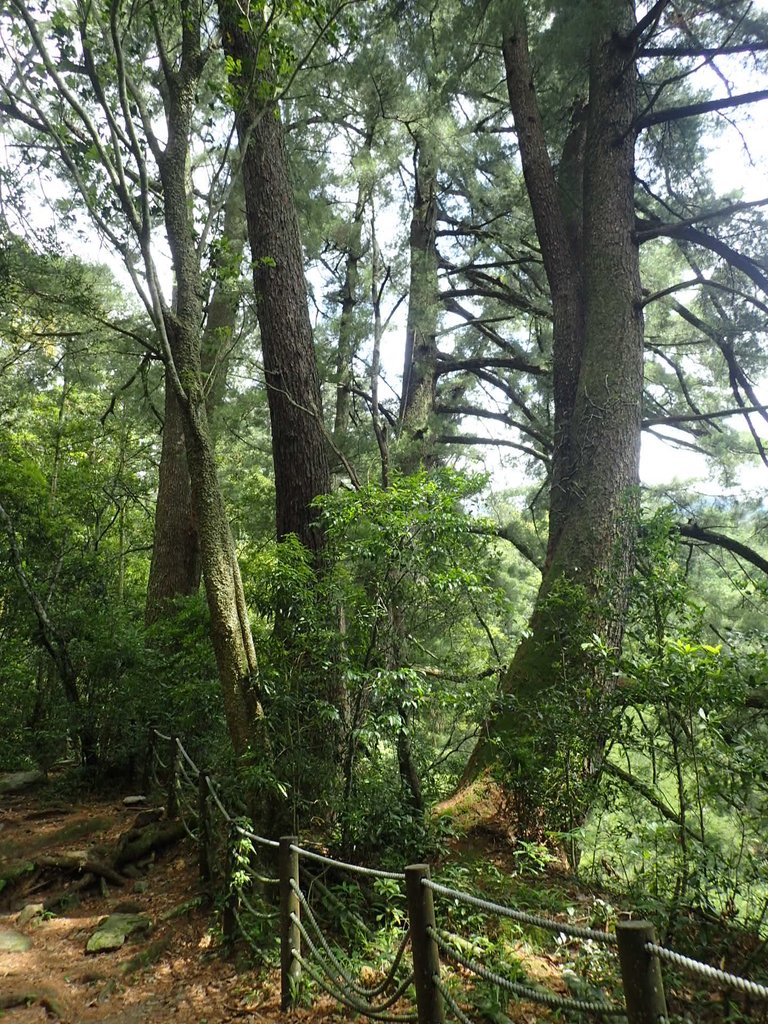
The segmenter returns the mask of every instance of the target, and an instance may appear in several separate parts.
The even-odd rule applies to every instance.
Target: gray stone
[[[110,915],[102,921],[96,931],[92,933],[86,945],[86,953],[94,953],[112,951],[122,947],[127,938],[136,934],[149,932],[152,927],[152,922],[146,915],[138,914],[124,914],[116,913]]]
[[[13,929],[0,926],[0,952],[12,953],[25,952],[31,947],[32,943],[31,939]]]
[[[122,801],[124,806],[129,807],[137,806],[145,804],[147,801],[147,797],[143,795],[135,795],[131,796],[126,796]]]
[[[44,903],[32,903],[24,906],[17,916],[16,923],[19,927],[23,927],[33,920],[42,916],[44,912]]]

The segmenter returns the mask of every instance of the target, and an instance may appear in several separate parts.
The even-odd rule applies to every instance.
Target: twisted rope
[[[190,810],[188,803],[185,808],[185,803],[182,799],[178,799],[180,795],[177,791],[177,796],[180,812],[179,819],[188,837],[194,842],[198,841],[198,834],[192,830],[188,824],[184,813],[185,809],[188,811]]]
[[[290,879],[290,888],[297,896],[306,916],[312,927],[325,953],[333,966],[345,983],[359,995],[369,998],[382,994],[392,982],[407,944],[409,933],[407,933],[400,945],[394,961],[385,979],[374,987],[368,987],[360,984],[349,974],[334,953],[326,939],[306,898],[294,879]],[[404,992],[414,977],[411,973],[399,986],[394,996],[384,1005],[389,1007]],[[311,950],[313,947],[312,941],[305,933],[303,923],[297,916],[296,923],[300,931],[306,938]]]
[[[492,913],[548,930],[557,934],[563,934],[582,939],[590,939],[608,945],[617,945],[617,940],[614,934],[603,931],[562,923],[556,920],[516,910],[445,886],[426,878],[421,878],[422,885],[441,895],[450,897]]]
[[[435,974],[432,978],[433,983],[441,994],[445,1002],[455,1017],[459,1020],[460,1024],[474,1024],[471,1020],[459,1006],[453,998],[450,992],[440,979],[439,975]]]
[[[672,963],[695,974],[720,982],[729,987],[761,999],[768,999],[768,987],[750,980],[718,969],[653,943],[649,942],[645,946],[645,950],[652,955]]]
[[[195,774],[199,776],[200,770],[186,750],[178,737],[177,736],[176,741],[177,747],[183,758],[187,763]]]
[[[197,790],[197,780],[191,777],[184,766],[182,761],[178,761],[178,768],[179,770],[176,776],[177,791],[181,792],[181,785],[184,781],[190,789]]]
[[[389,1014],[378,1009],[370,1007],[332,985],[316,971],[308,961],[304,959],[296,949],[291,949],[291,955],[309,975],[324,991],[343,1005],[371,1019],[399,1024],[403,1022],[417,1021],[418,1017],[416,1012],[411,1012],[404,1014]]]
[[[339,964],[334,955],[330,953],[331,965],[324,959],[320,949],[315,945],[299,917],[292,912],[290,919],[296,926],[315,960],[323,970],[329,982],[333,985],[350,1000],[355,999],[359,996],[366,998],[370,993],[350,978]],[[394,1005],[403,995],[413,981],[413,974],[410,974],[385,1000],[378,1004],[367,1001],[358,1005],[365,1005],[368,1011],[378,1014]]]
[[[339,861],[300,847],[295,845],[290,846],[291,851],[314,861],[362,875],[405,881],[405,872],[391,872],[378,869],[370,868]]]
[[[550,1007],[599,1014],[603,1016],[626,1016],[625,1008],[613,1007],[609,1004],[575,999],[558,995],[513,982],[493,972],[470,958],[465,958],[440,936],[434,928],[428,927],[427,932],[449,959],[480,977],[493,983],[519,997]]]
[[[241,888],[236,889],[238,898],[243,904],[250,914],[257,919],[268,920],[274,919],[278,915],[278,910],[264,911],[257,911]]]
[[[362,918],[352,910],[323,883],[319,875],[313,875],[308,869],[303,873],[311,879],[308,888],[310,893],[317,891],[321,899],[326,903],[348,916],[360,930],[369,936],[373,935],[372,930]]]
[[[198,771],[193,777],[185,766],[183,759],[178,758],[177,761],[178,770],[177,774],[177,778],[182,778],[186,781],[190,788],[195,789],[197,788],[197,781]]]
[[[280,880],[274,877],[263,875],[258,872],[249,865],[245,869],[249,877],[260,884],[267,886],[276,886],[280,884]]]
[[[238,824],[235,826],[237,832],[241,835],[246,837],[259,844],[272,848],[279,848],[279,842],[277,841],[268,839],[252,832]]]
[[[218,809],[228,824],[234,823],[234,818],[232,817],[224,806],[219,797],[214,784],[209,776],[206,776],[206,780],[209,791]]]
[[[256,943],[252,938],[244,926],[236,907],[233,906],[231,909],[241,935],[257,956],[261,957],[264,953],[263,947]]]

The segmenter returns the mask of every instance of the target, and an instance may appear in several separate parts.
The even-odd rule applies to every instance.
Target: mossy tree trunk
[[[492,764],[500,766],[522,832],[562,829],[577,823],[589,801],[589,784],[604,725],[600,720],[609,684],[602,667],[607,663],[590,648],[600,636],[600,650],[618,650],[622,637],[628,580],[632,570],[641,422],[643,333],[638,255],[635,239],[633,198],[636,101],[635,69],[631,51],[623,42],[635,22],[631,2],[622,2],[593,12],[588,107],[578,114],[556,180],[536,99],[522,2],[514,4],[503,46],[510,100],[517,127],[521,157],[553,302],[556,439],[552,477],[550,540],[544,574],[528,632],[503,678],[501,700],[466,768],[465,780]],[[579,152],[588,154],[582,169]]]

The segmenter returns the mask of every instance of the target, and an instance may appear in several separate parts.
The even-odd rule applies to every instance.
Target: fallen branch
[[[88,873],[102,878],[115,885],[122,887],[125,883],[126,879],[112,868],[98,861],[91,859],[86,855],[80,856],[76,854],[71,855],[44,855],[36,858],[37,866],[43,868],[56,868],[67,871],[76,871]]]
[[[182,821],[166,820],[146,827],[139,830],[132,829],[121,838],[114,861],[115,868],[119,868],[125,865],[139,860],[153,852],[163,849],[181,840],[186,833]]]

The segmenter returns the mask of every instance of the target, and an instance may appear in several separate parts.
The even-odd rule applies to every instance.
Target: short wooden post
[[[201,769],[198,774],[198,866],[201,883],[208,884],[211,879],[210,852],[210,830],[208,777]]]
[[[667,1010],[661,968],[658,958],[649,953],[645,947],[647,943],[656,941],[654,927],[649,921],[617,921],[616,930],[619,958],[629,1024],[657,1024],[660,1019],[666,1018]]]
[[[439,950],[436,942],[428,930],[436,928],[432,890],[422,884],[422,880],[430,878],[430,867],[424,863],[405,867],[407,904],[410,930],[418,1019],[418,1024],[445,1024],[444,1008],[442,995],[434,980],[440,973]]]
[[[170,754],[168,768],[167,788],[166,797],[166,816],[170,819],[174,819],[178,817],[178,806],[177,783],[179,768],[179,759],[180,757],[176,735],[172,735],[170,739]]]
[[[294,836],[284,836],[279,839],[280,925],[281,949],[281,1010],[286,1011],[292,1006],[301,973],[301,967],[293,954],[293,949],[300,953],[301,947],[301,936],[298,926],[291,918],[292,913],[298,920],[300,916],[300,904],[298,896],[291,884],[299,885],[299,855],[290,847],[298,845],[298,838]]]
[[[236,930],[236,913],[238,897],[235,881],[236,864],[235,847],[237,840],[237,833],[233,824],[227,830],[225,850],[224,875],[224,898],[222,910],[222,934],[226,944],[231,945],[234,941]]]

